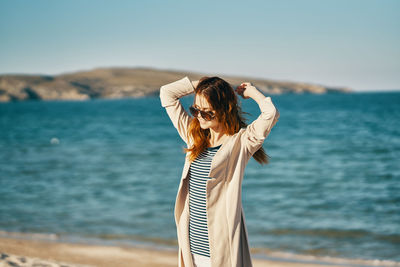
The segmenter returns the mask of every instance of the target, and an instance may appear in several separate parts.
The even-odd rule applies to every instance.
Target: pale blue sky
[[[133,67],[142,66],[164,69],[186,70],[218,75],[230,74],[290,81],[307,82],[331,86],[347,86],[357,91],[386,90],[400,89],[400,0],[334,0],[216,1],[174,1],[160,0],[130,1],[70,0],[66,1],[46,0],[25,1],[15,0],[0,0],[0,73],[56,74],[109,66]]]

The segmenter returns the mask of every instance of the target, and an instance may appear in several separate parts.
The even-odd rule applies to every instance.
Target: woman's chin
[[[200,127],[203,129],[207,129],[210,127],[208,126],[207,125],[207,124],[200,122]]]

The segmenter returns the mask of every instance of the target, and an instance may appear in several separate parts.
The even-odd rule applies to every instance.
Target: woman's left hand
[[[235,90],[237,93],[245,99],[247,99],[251,97],[251,95],[252,91],[257,90],[251,83],[247,82],[245,82],[238,86]]]

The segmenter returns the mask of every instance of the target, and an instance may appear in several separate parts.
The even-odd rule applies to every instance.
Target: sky
[[[375,91],[400,90],[400,0],[274,0],[222,1],[157,0],[135,1],[70,0],[66,1],[44,0],[27,1],[15,0],[0,0],[0,74],[44,74],[53,75],[102,67],[145,67],[198,72],[211,75],[235,75],[284,81],[303,82],[335,87],[347,87],[357,91]]]

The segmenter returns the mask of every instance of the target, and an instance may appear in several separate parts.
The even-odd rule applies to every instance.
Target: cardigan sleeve
[[[277,122],[280,116],[278,109],[274,105],[270,97],[266,97],[259,104],[259,106],[261,113],[256,120],[254,120],[251,124],[247,126],[242,137],[242,142],[244,142],[246,150],[252,155],[261,147],[264,141],[269,134],[271,130]]]
[[[194,93],[194,87],[188,77],[186,77],[171,83],[161,86],[160,91],[160,95],[161,105],[165,108],[168,115],[174,126],[177,130],[179,134],[183,141],[187,144],[188,142],[187,136],[188,128],[189,124],[191,120],[191,117],[186,111],[181,104],[179,99],[184,96]]]

